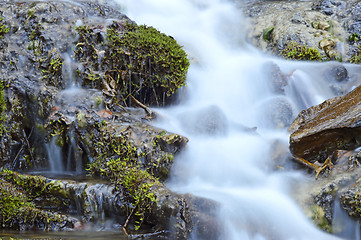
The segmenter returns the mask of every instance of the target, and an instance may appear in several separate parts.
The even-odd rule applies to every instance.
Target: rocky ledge
[[[131,236],[147,239],[162,238],[187,239],[191,234],[203,237],[216,236],[221,230],[214,215],[218,204],[205,199],[173,193],[164,184],[174,160],[189,140],[185,137],[152,126],[152,120],[158,116],[150,107],[168,105],[176,101],[176,91],[185,84],[189,62],[186,54],[174,39],[149,26],[140,26],[119,11],[120,7],[99,1],[29,1],[17,2],[2,0],[0,4],[0,125],[0,168],[0,228],[20,230],[81,230],[95,223],[109,218],[115,222],[115,228]],[[88,182],[63,179],[64,175],[73,178],[85,175],[93,181]]]

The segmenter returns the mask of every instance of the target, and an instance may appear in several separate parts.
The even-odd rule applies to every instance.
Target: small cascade
[[[76,137],[74,131],[75,130],[70,130],[67,135],[68,135],[69,143],[67,156],[66,161],[66,171],[70,171],[74,172],[79,175],[83,173],[82,156],[82,151],[79,147],[77,143]]]
[[[62,148],[56,144],[56,138],[52,138],[49,143],[46,144],[46,148],[49,160],[50,170],[51,173],[58,174],[64,173],[65,167],[64,169],[63,159]]]
[[[114,186],[109,185],[100,183],[84,182],[80,183],[70,183],[66,184],[66,188],[71,190],[74,199],[76,199],[75,203],[78,216],[82,216],[85,222],[90,224],[89,226],[85,226],[85,228],[89,228],[93,230],[98,229],[98,230],[113,229],[121,228],[121,226],[115,222],[120,222],[118,216],[122,215],[121,210],[119,207],[122,200],[120,195],[115,195],[114,192],[115,191]]]
[[[77,64],[72,57],[72,49],[70,51],[62,55],[63,61],[62,75],[65,83],[65,89],[59,92],[56,100],[55,101],[55,111],[59,111],[66,116],[69,125],[69,129],[66,133],[62,133],[63,136],[57,136],[52,138],[46,145],[47,152],[49,160],[49,164],[51,167],[51,172],[59,174],[74,174],[79,175],[84,173],[83,160],[83,150],[80,148],[75,131],[74,125],[77,121],[76,117],[78,112],[81,110],[100,109],[101,105],[102,94],[99,90],[91,89],[83,89],[78,81],[75,77],[75,75]],[[61,143],[57,142],[61,138]]]

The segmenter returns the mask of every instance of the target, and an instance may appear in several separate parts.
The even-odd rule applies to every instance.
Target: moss
[[[348,41],[352,43],[357,42],[360,40],[360,36],[356,33],[351,34],[348,38]]]
[[[0,38],[3,38],[5,34],[7,34],[9,31],[10,30],[9,27],[7,27],[4,23],[4,18],[2,17],[0,17]]]
[[[31,206],[36,207],[43,209],[60,210],[67,210],[69,205],[70,205],[69,194],[65,189],[63,185],[60,181],[48,181],[45,177],[39,176],[25,175],[21,174],[8,170],[3,170],[0,174],[0,179],[7,181],[9,183],[13,184],[14,188],[26,194],[26,200],[32,204]]]
[[[103,81],[114,87],[118,94],[117,98],[126,105],[126,102],[130,94],[144,103],[155,105],[161,105],[175,93],[180,87],[185,85],[186,75],[189,65],[187,55],[180,45],[171,37],[164,34],[153,28],[144,25],[140,26],[130,23],[118,23],[114,22],[106,31],[95,27],[84,26],[76,28],[79,37],[76,43],[75,56],[78,60],[82,61],[85,67],[79,71],[79,76],[84,82],[83,84],[92,87],[103,88]],[[105,31],[105,39],[100,31]],[[103,70],[105,74],[98,74]]]
[[[0,137],[3,134],[4,130],[5,113],[6,109],[5,98],[4,93],[4,89],[3,82],[0,78]]]
[[[360,64],[361,62],[361,49],[359,46],[358,48],[349,60],[350,63],[356,64]]]
[[[274,28],[275,27],[270,27],[263,30],[263,32],[262,37],[263,35],[263,40],[267,42],[270,41],[272,32],[273,32]]]
[[[4,180],[0,179],[0,207],[1,219],[2,225],[5,225],[10,224],[10,228],[13,223],[10,221],[13,219],[21,212],[23,208],[28,207],[34,207],[32,203],[28,202],[27,201],[27,197],[19,192],[13,191],[11,184],[4,181]]]
[[[0,228],[24,229],[40,229],[44,230],[51,229],[57,225],[59,227],[66,223],[66,217],[62,215],[55,213],[48,212],[40,209],[36,208],[35,204],[31,202],[31,197],[28,196],[25,191],[19,189],[13,184],[5,180],[0,178]],[[4,171],[3,173],[13,173],[10,171]]]
[[[110,180],[114,183],[117,189],[123,191],[124,195],[130,203],[127,208],[128,215],[128,219],[133,219],[135,223],[134,226],[135,230],[138,230],[145,219],[156,199],[151,190],[152,186],[159,183],[159,181],[146,171],[142,169],[141,165],[139,164],[138,159],[142,154],[129,142],[123,137],[110,140],[108,144],[104,143],[98,143],[97,149],[100,154],[89,166],[88,171],[93,175],[98,175]]]
[[[317,61],[321,61],[322,59],[321,55],[317,49],[303,45],[300,44],[294,41],[291,41],[281,53],[282,56],[287,59],[294,60],[302,60]]]
[[[313,205],[311,208],[312,214],[312,220],[316,226],[317,226],[321,229],[327,232],[332,233],[332,228],[330,224],[325,217],[325,213],[322,207],[321,207],[317,205]]]

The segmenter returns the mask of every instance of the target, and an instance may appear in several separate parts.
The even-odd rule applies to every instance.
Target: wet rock
[[[343,190],[340,195],[340,200],[342,208],[347,212],[349,216],[355,219],[361,219],[360,209],[361,205],[361,201],[360,194],[361,194],[360,190],[360,185],[359,180],[361,179],[358,179],[355,183],[355,184]]]
[[[315,2],[314,1],[312,8],[314,10],[318,10],[325,14],[326,15],[332,15],[337,12],[344,8],[346,4],[342,1],[326,0],[319,0]]]
[[[171,238],[178,239],[187,239],[191,236],[202,239],[209,238],[216,238],[222,233],[221,225],[216,216],[219,207],[217,203],[210,200],[194,196],[189,194],[185,195],[178,195],[170,193],[167,189],[160,187],[155,191],[158,201],[153,207],[154,209],[152,218],[156,217],[158,219],[170,219]]]
[[[219,107],[215,106],[210,106],[205,108],[194,111],[188,112],[181,114],[179,118],[181,122],[183,129],[187,132],[191,134],[212,135],[222,135],[227,133],[228,127],[227,119],[225,115]]]
[[[358,87],[346,95],[345,96],[326,101],[318,106],[312,107],[308,110],[302,111],[296,119],[295,123],[292,127],[294,130],[290,137],[290,149],[293,155],[303,158],[316,160],[314,159],[323,154],[329,155],[336,150],[351,150],[359,147],[361,141],[359,137],[360,127],[360,109],[359,102],[361,88]]]
[[[330,86],[335,95],[340,96],[346,94],[349,90],[349,85],[352,84],[349,76],[348,71],[345,66],[337,64],[331,64],[323,73],[323,75],[328,82],[329,82],[329,86]]]
[[[337,185],[334,183],[330,183],[321,189],[320,193],[315,196],[315,203],[319,206],[321,207],[324,212],[324,216],[330,225],[332,223],[333,217],[333,209],[334,211],[333,205],[336,198],[338,189],[337,190]]]
[[[346,81],[349,79],[347,70],[344,65],[338,64],[334,64],[330,66],[324,71],[324,75],[327,80],[337,82],[341,82]]]
[[[0,201],[1,209],[0,213],[1,217],[1,228],[8,228],[18,230],[57,230],[55,231],[72,229],[75,223],[79,221],[79,220],[66,214],[57,213],[66,207],[62,205],[68,200],[67,195],[64,190],[63,192],[62,183],[48,180],[43,177],[35,176],[22,175],[9,171],[3,171],[0,175]],[[42,204],[46,204],[45,208]]]

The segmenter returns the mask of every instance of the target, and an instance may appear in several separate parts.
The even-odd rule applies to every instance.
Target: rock
[[[217,203],[210,200],[194,196],[189,194],[183,195],[179,195],[171,194],[167,189],[160,187],[155,191],[158,201],[153,207],[155,209],[151,212],[155,214],[151,218],[157,218],[158,223],[162,218],[165,223],[167,219],[171,219],[169,223],[170,225],[171,233],[170,237],[173,239],[187,239],[191,236],[195,236],[200,239],[215,238],[221,234],[221,225],[216,216],[217,211],[219,207]]]
[[[291,127],[293,131],[290,137],[290,149],[293,155],[303,158],[315,161],[317,159],[321,160],[321,162],[326,159],[319,159],[322,154],[329,155],[336,150],[351,150],[360,146],[361,140],[359,136],[361,131],[360,126],[360,116],[361,87],[358,87],[344,96],[329,100],[328,100],[321,104],[301,112]]]
[[[186,54],[175,39],[147,26],[139,26],[105,1],[94,1],[24,2],[20,4],[5,0],[0,0],[0,72],[1,80],[0,89],[4,88],[4,99],[0,93],[0,107],[6,115],[0,122],[9,130],[0,135],[1,153],[0,168],[5,169],[44,171],[48,169],[55,153],[46,151],[54,147],[61,169],[77,174],[89,173],[94,177],[102,177],[107,184],[70,183],[65,181],[48,184],[49,178],[14,174],[11,181],[8,174],[1,174],[1,180],[6,182],[0,186],[1,191],[9,189],[20,190],[11,196],[20,199],[19,204],[29,206],[29,215],[37,214],[41,219],[25,224],[22,219],[12,215],[9,221],[18,224],[16,228],[56,229],[79,228],[104,216],[113,217],[122,225],[129,219],[127,229],[135,232],[144,221],[143,231],[151,234],[156,230],[149,227],[147,218],[152,215],[151,206],[155,201],[152,186],[166,187],[161,183],[166,180],[175,157],[187,143],[187,138],[152,126],[144,109],[131,108],[133,103],[127,98],[130,94],[142,104],[162,106],[170,102],[178,88],[184,84],[189,63]],[[154,216],[151,226],[156,226],[164,232],[168,231],[170,215],[162,222]],[[190,224],[183,233],[185,240],[193,228]],[[70,219],[69,212],[79,215],[82,219]],[[164,50],[156,54],[152,51],[154,45]],[[3,211],[14,210],[9,206],[1,206]],[[56,192],[42,187],[56,186]],[[47,226],[48,219],[55,217],[50,222],[51,226]],[[96,208],[102,208],[104,212],[96,212]],[[39,194],[33,196],[32,188]],[[19,180],[29,185],[19,184]],[[24,191],[25,198],[20,197]]]
[[[349,78],[347,69],[343,65],[339,64],[332,64],[325,70],[323,74],[328,81],[339,82],[343,82],[348,80]]]
[[[345,1],[320,0],[315,2],[295,1],[251,1],[241,6],[249,19],[250,23],[248,31],[248,39],[252,44],[266,52],[279,56],[281,52],[292,41],[296,42],[307,47],[311,47],[319,51],[323,60],[349,61],[353,56],[356,48],[347,40],[350,35],[354,33],[361,35],[360,25],[360,4],[357,0]],[[263,38],[263,30],[273,28],[272,33],[266,42]],[[322,47],[318,44],[322,41]],[[326,40],[331,39],[332,41]]]
[[[50,230],[55,231],[72,229],[79,220],[66,214],[62,214],[57,212],[68,208],[66,205],[68,203],[67,194],[62,187],[62,183],[49,180],[43,177],[35,176],[21,175],[11,171],[4,171],[0,173],[0,205],[1,209],[0,214],[1,228],[7,228],[17,230]]]

